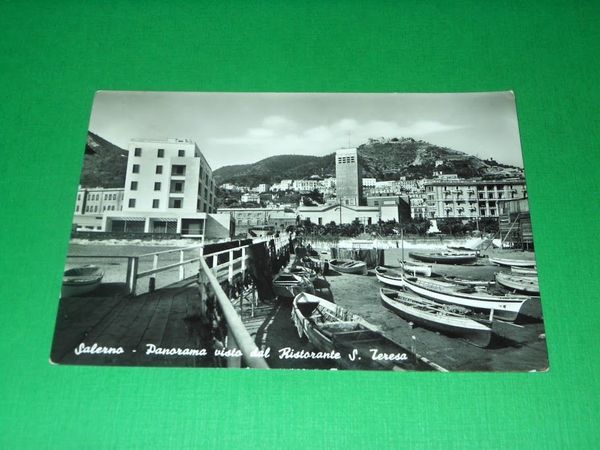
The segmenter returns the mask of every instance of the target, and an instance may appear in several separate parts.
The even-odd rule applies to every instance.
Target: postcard
[[[222,368],[429,371],[546,371],[549,367],[542,309],[533,235],[514,92],[425,94],[221,93],[98,91],[93,103],[78,188],[73,187],[73,217],[60,294],[51,358],[53,364]]]

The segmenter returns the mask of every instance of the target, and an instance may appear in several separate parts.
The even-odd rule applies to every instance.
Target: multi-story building
[[[218,212],[222,214],[228,214],[235,223],[236,232],[245,231],[250,228],[257,226],[273,225],[275,229],[283,228],[296,223],[296,215],[293,211],[283,208],[269,207],[267,208],[219,208]]]
[[[385,195],[367,196],[366,200],[367,202],[367,206],[374,207],[379,207],[381,211],[380,215],[381,220],[386,221],[393,220],[397,221],[410,219],[410,209],[408,197],[389,194],[383,194]]]
[[[425,192],[415,192],[410,195],[410,205],[411,217],[414,219],[424,219],[428,217],[428,208],[426,200],[426,196]]]
[[[103,214],[108,211],[122,211],[124,188],[104,188],[100,187],[90,188],[85,188],[79,187],[76,200],[75,212],[73,218],[73,222],[77,230],[87,230],[102,231],[102,224]]]
[[[172,139],[162,140],[140,139],[130,141],[122,212],[105,212],[103,230],[114,232],[176,233],[184,236],[201,237],[199,236],[226,237],[229,233],[229,217],[215,215],[216,209],[215,185],[211,169],[203,154],[193,141],[186,139]]]
[[[308,193],[318,189],[322,187],[322,180],[318,178],[308,178],[310,179],[294,180],[293,185],[293,189],[301,193]]]
[[[241,195],[241,202],[244,203],[260,203],[260,197],[258,194],[254,193],[246,193]]]
[[[374,187],[375,187],[376,182],[376,178],[362,178],[362,183],[363,189]]]
[[[460,181],[433,181],[426,184],[425,189],[427,208],[427,218],[459,218],[468,219],[484,217],[499,217],[498,201],[521,198],[526,197],[526,188],[524,180],[498,180],[492,181],[470,180]]]
[[[362,198],[362,177],[356,148],[350,148],[346,149],[341,149],[336,151],[336,191],[339,204],[349,206],[359,206]]]
[[[269,191],[270,187],[270,185],[265,183],[262,183],[258,185],[257,190],[258,193],[265,193]]]

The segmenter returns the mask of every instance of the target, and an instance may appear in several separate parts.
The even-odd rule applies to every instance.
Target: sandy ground
[[[479,348],[459,338],[451,337],[416,326],[412,326],[406,321],[384,307],[380,302],[379,291],[381,285],[374,276],[340,274],[326,276],[335,302],[353,311],[380,328],[388,337],[426,357],[449,370],[502,371],[518,371],[545,370],[548,366],[546,340],[539,337],[545,330],[542,322],[521,323],[515,333],[520,343],[506,339],[497,339],[490,348]],[[473,266],[458,266],[434,265],[434,270],[450,275],[479,279],[491,280],[500,267],[482,264]],[[396,266],[399,255],[396,250],[385,250],[386,263],[393,260]],[[332,295],[324,291],[323,297]]]

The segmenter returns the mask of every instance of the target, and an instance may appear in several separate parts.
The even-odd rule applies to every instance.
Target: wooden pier
[[[203,255],[203,248],[190,248],[170,250],[129,258],[124,283],[105,283],[92,293],[80,297],[62,298],[59,305],[56,329],[51,355],[52,362],[59,364],[84,364],[95,365],[213,367],[218,366],[268,368],[254,341],[262,312],[260,307],[256,309],[256,320],[250,320],[253,337],[243,324],[239,313],[246,309],[246,317],[252,319],[255,315],[256,302],[241,298],[237,300],[237,311],[222,287],[244,278],[249,257],[250,246],[246,245]],[[154,277],[158,272],[179,270],[179,281],[168,286],[156,289]],[[178,254],[179,262],[160,265],[160,258],[174,253]],[[153,267],[141,271],[139,261],[141,257],[151,258]],[[288,251],[283,241],[269,243],[270,247],[278,252]],[[143,278],[148,278],[148,292],[135,295]],[[194,263],[198,269],[193,273],[186,274],[184,267]],[[238,357],[221,356],[231,349],[239,350]],[[195,256],[183,256],[188,251],[197,252]]]

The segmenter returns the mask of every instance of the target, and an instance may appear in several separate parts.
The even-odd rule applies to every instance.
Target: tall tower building
[[[362,196],[362,177],[360,167],[358,163],[357,148],[349,148],[336,151],[336,191],[338,200],[341,205],[354,206],[359,206]]]

